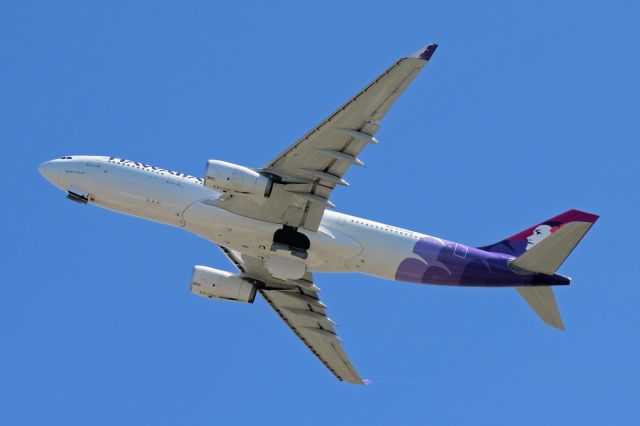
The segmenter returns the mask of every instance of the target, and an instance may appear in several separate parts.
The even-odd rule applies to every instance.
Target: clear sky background
[[[0,313],[0,425],[198,425],[257,424],[344,425],[490,424],[495,425],[637,424],[640,420],[640,287],[636,244],[638,240],[639,8],[632,2],[456,2],[448,1],[382,2],[168,2],[4,1],[0,6],[0,134],[3,178]],[[381,142],[361,154],[368,167],[348,172],[351,187],[337,189],[332,198],[339,210],[473,245],[489,244],[572,207],[603,216],[559,271],[575,280],[556,292],[568,331],[560,332],[544,325],[512,289],[468,289],[401,284],[361,275],[318,274],[316,279],[354,364],[374,385],[362,387],[338,383],[259,297],[253,305],[201,299],[188,291],[193,264],[235,269],[214,245],[181,230],[70,202],[38,174],[37,164],[58,156],[76,154],[120,156],[201,176],[207,159],[220,159],[255,167],[263,165],[399,58],[432,41],[441,44],[430,63],[387,116],[378,135]]]

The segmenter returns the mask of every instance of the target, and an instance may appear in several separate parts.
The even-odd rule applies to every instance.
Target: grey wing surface
[[[342,346],[340,338],[336,335],[335,324],[327,315],[326,306],[319,299],[319,288],[314,285],[312,275],[308,272],[303,278],[296,280],[280,280],[272,277],[265,268],[263,262],[258,259],[221,247],[223,251],[245,276],[261,282],[264,286],[258,291],[295,334],[311,351],[339,380],[356,384],[364,384],[362,379],[350,361]]]
[[[413,55],[401,58],[352,98],[270,162],[260,171],[271,177],[274,182],[268,200],[248,196],[222,196],[217,205],[235,213],[261,220],[317,231],[325,208],[334,206],[328,199],[335,186],[348,184],[343,178],[350,166],[363,164],[357,157],[366,145],[377,143],[375,136],[380,126],[380,122],[401,94],[430,59],[437,45],[431,44]]]

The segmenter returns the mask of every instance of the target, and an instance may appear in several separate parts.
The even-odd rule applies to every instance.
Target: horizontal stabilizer
[[[509,263],[515,270],[553,275],[590,228],[594,223],[575,221],[563,225],[559,229],[538,242],[522,254]]]
[[[552,327],[562,330],[564,330],[564,326],[561,317],[552,288],[548,286],[533,286],[531,287],[516,287],[516,289],[520,295],[524,298],[528,305],[534,310],[541,320]]]

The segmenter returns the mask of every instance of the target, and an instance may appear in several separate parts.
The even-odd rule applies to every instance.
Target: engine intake
[[[272,182],[268,177],[264,176],[253,170],[246,167],[218,160],[209,160],[205,172],[204,185],[217,191],[262,195],[268,197],[272,187]]]
[[[256,295],[257,287],[234,274],[209,267],[194,265],[190,286],[192,292],[203,297],[237,301],[249,303],[253,303]]]

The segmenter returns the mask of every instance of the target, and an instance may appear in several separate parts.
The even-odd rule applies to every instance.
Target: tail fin
[[[537,273],[541,273],[552,276],[584,236],[593,224],[593,222],[573,221],[561,226],[554,232],[542,238],[533,245],[528,248],[527,251],[511,261],[511,266],[520,270]]]
[[[576,210],[570,210],[555,217],[543,222],[490,246],[480,247],[484,250],[517,256],[509,263],[516,270],[525,273],[537,273],[549,275],[553,275],[583,237],[597,220],[599,216]],[[545,323],[557,329],[564,330],[564,326],[556,302],[552,288],[548,286],[533,286],[529,287],[516,287],[518,292]]]
[[[570,245],[569,249],[557,265],[556,269],[593,224],[598,219],[597,215],[577,210],[570,210],[559,215],[531,227],[497,243],[479,248],[486,251],[502,253],[517,257],[522,255],[530,250],[539,243],[562,230],[565,230],[559,233],[556,238],[550,239],[555,242],[563,241],[563,245]],[[552,244],[546,243],[547,249],[551,249]],[[533,272],[537,272],[546,273],[546,272],[527,269]]]

